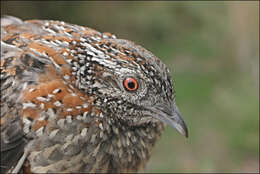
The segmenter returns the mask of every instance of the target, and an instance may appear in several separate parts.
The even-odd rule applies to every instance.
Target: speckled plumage
[[[175,101],[174,92],[168,69],[160,60],[147,50],[127,40],[119,39],[109,33],[101,33],[92,29],[59,21],[45,20],[35,20],[23,21],[14,17],[7,16],[1,19],[1,134],[1,172],[30,172],[34,173],[57,172],[135,172],[141,169],[150,157],[152,148],[163,130],[165,122],[169,124],[187,136],[187,128],[180,116]],[[127,91],[122,82],[128,77],[136,79],[139,87],[134,91]]]

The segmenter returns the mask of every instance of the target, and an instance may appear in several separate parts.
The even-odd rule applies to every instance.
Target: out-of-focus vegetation
[[[150,50],[167,64],[171,71],[176,83],[177,103],[190,130],[190,137],[186,139],[171,128],[167,128],[159,142],[156,146],[150,161],[144,172],[259,172],[259,64],[259,2],[195,2],[115,2],[79,2],[75,1],[43,2],[27,2],[23,1],[11,2],[1,1],[1,14],[13,15],[25,19],[54,19],[87,26],[103,32],[108,31],[117,35],[117,37],[132,40]]]

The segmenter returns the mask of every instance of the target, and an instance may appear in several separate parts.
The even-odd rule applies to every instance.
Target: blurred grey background
[[[43,19],[62,20],[67,22],[90,27],[102,32],[110,32],[121,38],[134,41],[151,51],[169,66],[176,83],[177,103],[190,130],[190,137],[186,139],[171,128],[167,128],[160,140],[156,145],[150,161],[143,172],[259,172],[259,2],[255,1],[251,2],[235,1],[218,2],[214,1],[208,2],[146,1],[141,2],[115,1],[104,2],[66,1],[47,2],[37,1],[1,1],[1,15],[5,14],[19,17],[23,19]]]

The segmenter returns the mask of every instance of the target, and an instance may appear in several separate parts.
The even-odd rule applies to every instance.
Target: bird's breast
[[[150,156],[154,145],[156,141],[159,137],[164,127],[160,124],[144,128],[139,127],[134,130],[125,130],[105,124],[103,130],[93,126],[87,128],[82,125],[78,124],[62,131],[52,133],[51,137],[45,136],[36,140],[35,141],[31,152],[28,158],[30,165],[30,170],[34,173],[39,173],[62,171],[67,173],[72,172],[130,172],[135,172],[143,168]],[[83,127],[81,129],[77,127]]]

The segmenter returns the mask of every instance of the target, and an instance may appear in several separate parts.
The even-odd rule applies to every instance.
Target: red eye
[[[138,86],[138,83],[136,79],[132,77],[128,77],[124,80],[123,84],[126,89],[126,90],[130,91],[134,91],[137,90]]]

